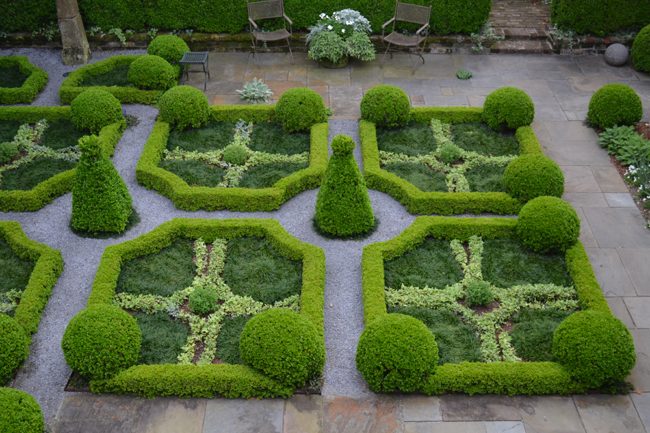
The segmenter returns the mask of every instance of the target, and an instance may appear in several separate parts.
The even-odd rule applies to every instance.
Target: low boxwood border
[[[0,57],[0,67],[5,67],[18,66],[20,70],[27,78],[21,87],[15,88],[6,88],[0,87],[0,104],[17,104],[21,103],[28,104],[32,102],[39,92],[43,90],[48,80],[48,74],[43,70],[31,64],[26,56],[7,56],[5,57]]]
[[[170,124],[158,120],[146,144],[136,169],[136,177],[139,183],[149,189],[155,189],[160,194],[171,199],[178,208],[191,211],[203,209],[208,210],[229,209],[235,211],[268,211],[278,209],[280,205],[300,192],[319,186],[327,165],[328,157],[328,123],[315,124],[311,129],[311,142],[309,158],[309,167],[292,174],[280,180],[271,188],[255,189],[243,188],[191,187],[180,177],[159,167],[170,131]],[[211,119],[217,121],[226,121],[235,123],[240,119],[250,122],[260,122],[273,119],[276,105],[230,106],[229,105],[211,106]]]
[[[470,394],[563,394],[580,393],[586,391],[585,386],[574,381],[561,365],[553,362],[498,363],[474,363],[464,362],[459,364],[445,364],[438,367],[435,374],[431,376],[422,384],[420,391],[425,394],[440,394],[448,392],[461,392]],[[384,261],[398,257],[420,245],[427,236],[448,240],[458,239],[467,241],[471,235],[479,235],[486,239],[504,238],[511,239],[516,237],[516,220],[508,218],[466,218],[418,217],[411,226],[398,236],[388,241],[372,244],[364,248],[362,260],[362,276],[365,324],[387,313],[384,290]],[[579,303],[583,310],[597,310],[612,314],[597,281],[583,245],[579,241],[566,252],[566,263],[578,294]]]
[[[324,311],[325,255],[320,247],[304,243],[289,234],[275,219],[233,219],[215,220],[175,218],[171,221],[164,223],[152,231],[133,240],[110,246],[105,249],[95,278],[87,305],[111,305],[122,265],[134,258],[153,253],[171,244],[177,238],[197,239],[201,237],[207,244],[217,238],[230,239],[243,236],[262,236],[279,252],[286,257],[303,262],[303,283],[300,298],[300,313],[314,324],[323,338],[324,332]],[[91,391],[99,393],[110,392],[125,394],[134,394],[151,398],[159,396],[202,397],[212,398],[217,395],[233,398],[289,396],[294,390],[247,366],[226,364],[197,366],[168,364],[164,365],[139,365],[122,372],[110,380],[90,382]]]
[[[56,175],[42,182],[30,190],[25,191],[21,190],[8,191],[0,190],[0,211],[11,212],[37,211],[50,203],[56,198],[72,190],[76,168]],[[35,123],[43,119],[50,121],[65,119],[71,120],[71,107],[0,107],[0,120],[10,120],[28,123]],[[104,151],[110,157],[114,154],[114,149],[122,135],[124,124],[116,123],[104,127],[98,135],[102,143]]]
[[[503,192],[481,193],[477,192],[457,193],[433,192],[424,192],[405,180],[394,174],[380,168],[378,149],[375,124],[361,119],[359,130],[363,161],[364,174],[368,187],[389,194],[406,206],[409,212],[415,214],[433,214],[450,215],[454,214],[490,212],[496,214],[517,214],[523,205],[518,200]],[[452,107],[419,107],[411,109],[411,120],[428,124],[433,117],[449,124],[468,122],[482,122],[482,108]],[[540,146],[531,127],[527,126],[518,128],[516,132],[516,137],[520,144],[520,154],[536,153],[543,154]]]

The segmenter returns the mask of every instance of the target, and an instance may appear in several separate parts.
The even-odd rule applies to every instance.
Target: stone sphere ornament
[[[619,43],[615,43],[607,47],[605,54],[605,59],[608,64],[614,66],[620,66],[625,65],[627,61],[629,56],[629,51],[627,47]]]

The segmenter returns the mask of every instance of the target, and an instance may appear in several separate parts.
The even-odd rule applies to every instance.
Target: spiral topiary
[[[635,69],[646,72],[650,72],[650,24],[641,30],[637,35],[634,40],[631,51],[631,58]]]
[[[557,197],[539,197],[532,200],[523,206],[518,216],[516,230],[518,237],[523,245],[535,251],[540,253],[565,251],[575,244],[580,234],[580,220],[576,212],[568,203]]]
[[[108,91],[96,88],[91,88],[78,95],[71,103],[72,122],[79,131],[89,131],[94,134],[98,134],[101,129],[106,126],[115,123],[121,123],[125,126],[126,122],[122,112],[122,106],[118,99]]]
[[[7,382],[13,375],[14,371],[28,356],[30,342],[22,327],[12,318],[6,314],[0,313],[0,386]]]
[[[66,361],[71,368],[86,378],[99,380],[111,378],[121,371],[127,369],[136,363],[140,350],[142,339],[141,332],[135,319],[126,312],[115,306],[107,305],[97,305],[88,307],[77,314],[69,323],[64,333],[62,341],[62,347]]]
[[[136,57],[138,58],[130,64],[128,72],[128,80],[140,89],[155,90],[165,90],[177,84],[177,75],[172,67],[166,60],[161,57],[153,55],[145,55]]]
[[[4,387],[0,389],[0,431],[4,433],[42,433],[45,427],[41,408],[37,401],[29,394],[21,390]]]
[[[391,392],[398,389],[406,392],[415,391],[427,378],[435,373],[438,361],[438,347],[434,336],[422,322],[410,316],[399,314],[386,314],[376,319],[367,325],[360,337],[357,349],[356,360],[356,366],[374,392]]]
[[[283,94],[278,101],[275,111],[276,120],[280,122],[286,132],[306,131],[315,124],[328,121],[325,106],[323,100],[319,94],[311,89],[298,87],[290,89]]]
[[[207,98],[204,93],[193,87],[184,85],[174,87],[169,90],[160,98],[159,105],[159,112],[160,120],[168,123],[173,126],[178,130],[182,130],[189,127],[198,128],[207,124],[209,117],[209,104]]]
[[[378,127],[389,128],[403,127],[410,121],[410,101],[408,95],[401,89],[395,86],[389,85],[379,85],[369,89],[363,97],[360,106],[362,119],[368,121],[375,123]]]
[[[190,52],[190,49],[183,39],[174,35],[159,35],[152,40],[147,49],[148,54],[162,57],[164,59],[171,64],[178,63],[182,58],[185,52]]]
[[[541,196],[548,196],[561,197],[564,192],[564,176],[559,166],[552,160],[544,155],[534,154],[527,154],[518,157],[505,168],[503,179],[503,183],[506,190],[509,194],[524,203]]]
[[[632,88],[626,85],[617,83],[605,85],[595,92],[590,101],[587,115],[589,120],[595,127],[605,129],[615,126],[632,125],[640,121],[643,115],[643,111],[642,102],[640,98]]]
[[[319,334],[315,326],[308,320],[296,312],[282,309],[271,309],[254,316],[246,324],[240,338],[240,346],[241,359],[247,364],[263,372],[277,381],[296,387],[302,387],[307,380],[321,373],[325,362],[325,348],[323,339]]]
[[[570,316],[559,325],[554,333],[552,353],[554,358],[570,373],[573,378],[591,388],[614,385],[618,382],[624,381],[629,375],[636,362],[636,355],[632,335],[625,325],[618,319],[608,312],[594,311],[587,310],[578,312]]]
[[[492,129],[497,131],[501,130],[505,127],[513,129],[529,125],[534,121],[535,113],[534,104],[531,98],[522,90],[512,87],[504,87],[495,90],[486,97],[482,116],[483,120]]]

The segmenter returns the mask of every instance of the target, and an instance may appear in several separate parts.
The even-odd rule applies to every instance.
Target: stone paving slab
[[[645,433],[645,430],[629,395],[576,395],[574,400],[586,431],[589,433],[617,433],[621,432],[638,433]]]
[[[452,422],[446,423],[424,422],[411,422],[405,423],[405,432],[408,433],[526,433],[525,428],[522,422],[516,422],[503,421],[499,422]]]
[[[517,396],[518,404],[527,433],[583,433],[585,432],[581,419],[574,402],[571,397],[554,396]]]
[[[630,395],[634,405],[646,430],[646,431],[650,431],[650,394],[642,394],[632,393]]]
[[[636,388],[644,392],[650,392],[650,330],[644,330],[632,330],[630,331],[633,337],[637,356],[637,362],[628,380],[632,382]]]
[[[403,422],[423,422],[442,421],[441,407],[439,398],[436,396],[404,396],[401,398],[402,404]]]
[[[577,208],[576,211],[580,220],[580,231],[579,240],[585,248],[597,248],[598,245],[591,229],[587,221],[582,208]]]
[[[360,433],[364,432],[383,433],[394,433],[403,432],[404,428],[398,399],[387,396],[377,395],[378,396],[366,397],[323,396],[323,433]]]
[[[584,208],[585,214],[598,243],[600,248],[650,248],[650,231],[646,228],[644,218],[637,209],[615,208]]]
[[[452,395],[444,395],[440,396],[442,415],[443,421],[518,421],[523,419],[517,407],[517,400],[512,397],[500,395],[475,395],[473,396],[458,394]]]
[[[617,249],[611,248],[604,248],[587,248],[586,250],[593,267],[594,272],[603,292],[606,297],[615,296],[636,296],[637,294],[626,270],[618,254]]]
[[[626,305],[621,297],[609,297],[606,298],[611,311],[612,311],[613,315],[623,322],[629,329],[634,329],[635,325],[630,314]]]
[[[322,431],[322,399],[320,396],[300,395],[294,395],[287,399],[285,404],[283,424],[283,433],[318,433]]]
[[[648,266],[648,257],[649,251],[646,249],[624,248],[626,249],[619,249],[618,253],[633,284],[639,296],[650,296],[650,266]]]
[[[650,308],[650,297],[625,297],[623,299],[632,318],[635,324],[636,328],[643,329],[650,329],[650,315],[647,313]]]
[[[282,433],[283,429],[285,399],[274,399],[252,400],[218,398],[208,400],[205,411],[205,416],[202,433],[246,433],[250,432],[263,433]]]
[[[565,193],[596,193],[601,191],[597,181],[590,167],[583,165],[579,165],[575,166],[560,166],[565,178]]]

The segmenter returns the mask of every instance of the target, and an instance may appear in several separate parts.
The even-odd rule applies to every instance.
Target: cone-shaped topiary
[[[160,109],[159,114],[161,120],[168,123],[177,129],[182,130],[188,127],[198,128],[207,124],[209,117],[209,103],[204,93],[198,89],[186,85],[174,87],[167,91],[161,98],[159,102]]]
[[[315,221],[319,228],[327,233],[338,236],[345,236],[365,233],[374,226],[374,216],[365,181],[357,164],[352,152],[356,144],[351,137],[344,135],[337,135],[331,143],[333,153],[329,160],[317,197],[315,217]]]
[[[44,420],[41,408],[37,401],[29,394],[21,390],[4,387],[0,389],[0,432],[7,433],[42,433],[44,430]]]
[[[95,135],[104,127],[110,124],[119,122],[127,125],[123,115],[121,103],[114,95],[107,91],[99,88],[95,88],[83,92],[74,99],[71,104],[72,122],[79,131],[89,131]]]
[[[626,85],[618,83],[612,83],[604,86],[595,92],[590,101],[587,115],[590,122],[598,128],[606,129],[615,126],[632,125],[640,121],[643,115],[642,101],[635,91],[630,87]]]
[[[510,195],[525,203],[537,197],[544,196],[550,196],[561,197],[564,192],[564,176],[559,166],[551,159],[543,155],[535,154],[525,154],[517,158],[506,167],[503,178],[503,183],[506,190]]]
[[[395,86],[389,85],[379,85],[373,87],[366,92],[360,104],[362,119],[375,123],[378,127],[389,128],[395,128],[404,126],[410,121],[410,102],[407,94],[401,89]]]
[[[641,30],[637,35],[634,40],[631,52],[631,58],[635,69],[646,72],[650,72],[650,24]]]
[[[23,329],[14,319],[7,315],[0,313],[0,386],[6,383],[12,376],[14,371],[28,356],[30,342]]]
[[[282,125],[284,130],[288,132],[305,131],[315,124],[320,123],[327,122],[327,116],[325,106],[322,97],[312,89],[298,87],[287,90],[280,98],[276,106],[275,113],[276,118]]]
[[[525,246],[539,253],[554,252],[563,252],[575,244],[578,238],[580,230],[580,220],[575,210],[565,201],[556,197],[537,197],[524,205],[518,216],[516,230],[521,243]]]
[[[513,129],[529,125],[533,122],[535,114],[534,104],[532,100],[523,90],[512,87],[504,87],[495,90],[488,95],[484,103],[483,120],[492,129],[498,131],[505,127]]]
[[[125,183],[108,157],[101,150],[101,143],[97,136],[83,136],[79,141],[79,147],[82,152],[76,171],[72,194],[72,211],[71,224],[74,229],[93,233],[102,232],[120,232],[124,230],[132,211],[132,199]]]

